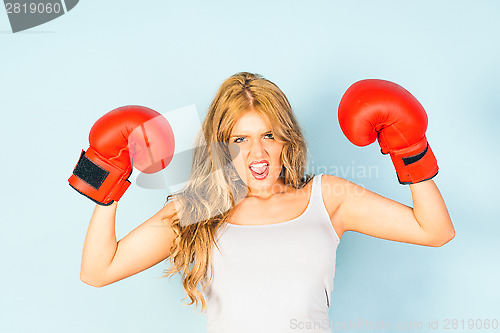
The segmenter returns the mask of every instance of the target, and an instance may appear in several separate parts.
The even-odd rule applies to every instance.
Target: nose
[[[266,156],[266,150],[262,141],[260,140],[254,140],[251,145],[250,154],[253,158],[253,159],[257,160],[262,158]]]

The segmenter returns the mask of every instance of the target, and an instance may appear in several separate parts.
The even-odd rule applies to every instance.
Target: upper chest
[[[246,198],[234,208],[232,213],[228,220],[229,223],[243,225],[257,225],[278,223],[288,221],[298,217],[305,211],[309,203],[312,187],[312,180],[304,188],[273,195],[273,196],[267,199],[261,199],[253,197]]]

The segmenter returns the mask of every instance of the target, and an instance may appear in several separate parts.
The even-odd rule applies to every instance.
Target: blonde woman
[[[259,75],[243,72],[226,79],[219,89],[204,121],[194,156],[190,180],[183,190],[168,197],[166,205],[157,213],[117,242],[115,232],[116,201],[107,206],[97,205],[91,219],[84,245],[81,272],[82,281],[96,287],[104,286],[142,271],[166,259],[171,263],[166,275],[182,273],[184,290],[192,303],[200,303],[207,316],[207,331],[211,333],[236,332],[331,332],[329,310],[334,279],[336,250],[342,236],[347,231],[355,231],[379,238],[428,246],[441,246],[454,237],[454,229],[444,202],[432,178],[437,172],[437,164],[425,138],[426,118],[405,89],[385,81],[372,80],[347,91],[338,113],[342,128],[348,139],[363,146],[378,137],[383,152],[391,155],[401,184],[409,184],[413,199],[413,208],[381,196],[353,183],[332,175],[306,176],[306,144],[287,98],[275,84]]]

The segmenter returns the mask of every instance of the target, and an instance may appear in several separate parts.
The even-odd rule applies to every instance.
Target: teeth
[[[263,174],[266,170],[268,166],[268,164],[266,163],[256,163],[251,165],[250,164],[250,169],[259,174]]]

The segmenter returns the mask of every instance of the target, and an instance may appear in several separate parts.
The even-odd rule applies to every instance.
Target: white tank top
[[[203,292],[207,305],[207,333],[244,333],[319,332],[323,333],[331,332],[329,314],[335,269],[336,250],[340,240],[331,224],[330,219],[323,201],[321,186],[321,174],[313,178],[310,200],[306,209],[300,216],[291,220],[274,224],[258,225],[244,225],[226,224],[217,238],[218,248],[213,246],[213,279]]]

